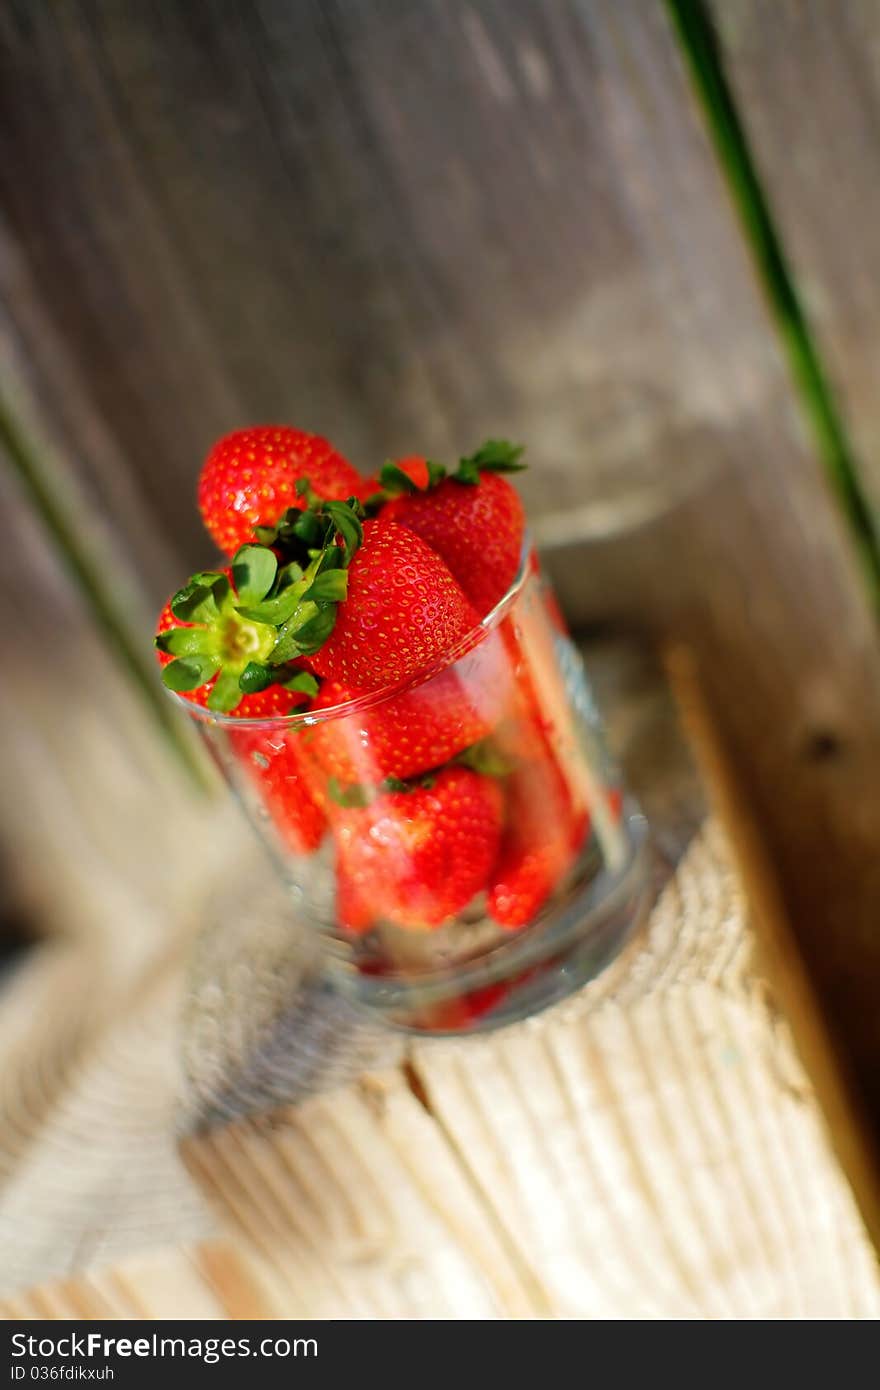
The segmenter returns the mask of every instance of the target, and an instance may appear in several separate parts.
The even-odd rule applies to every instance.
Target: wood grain
[[[639,4],[505,2],[298,4],[122,6],[110,0],[77,6],[8,6],[0,22],[0,186],[16,263],[4,303],[25,344],[47,408],[58,417],[85,483],[131,538],[138,568],[155,602],[206,550],[190,500],[200,454],[216,433],[249,419],[284,417],[333,434],[363,467],[415,446],[446,458],[490,432],[526,440],[534,468],[522,482],[541,537],[554,545],[640,526],[720,465],[725,436],[785,399],[786,383],[763,317],[737,287],[744,274],[736,241],[662,16]],[[583,568],[569,592],[590,586]],[[645,601],[627,589],[630,610]]]
[[[880,423],[876,387],[880,356],[880,257],[874,232],[880,212],[877,170],[880,129],[880,14],[873,0],[792,0],[767,6],[758,0],[713,0],[711,5],[729,74],[772,209],[858,453],[864,483],[880,517]]]
[[[180,1195],[170,1188],[161,1196],[128,1211],[130,1250],[121,1257],[90,1251],[87,1267],[0,1297],[3,1318],[453,1318],[874,1319],[880,1311],[880,1278],[851,1196],[831,1155],[814,1095],[760,974],[754,970],[744,899],[718,826],[708,824],[657,904],[644,938],[619,967],[549,1014],[484,1039],[418,1045],[405,1068],[387,1068],[345,1088],[186,1140],[186,1163],[216,1212],[221,1231],[208,1238],[168,1240],[169,1218],[180,1211]],[[108,1027],[91,1065],[92,1089],[78,1085],[78,1131],[102,1148],[112,1147],[107,1117],[123,1137],[143,1131],[142,1110],[158,1114],[170,1101],[169,1074],[132,1067],[132,1044],[167,1024],[165,997],[158,991],[134,1031],[125,1017]],[[126,1171],[135,1189],[156,1169],[157,1147],[128,1151]],[[116,1077],[111,1086],[95,1084],[102,1069]],[[154,1248],[134,1250],[152,1232]]]

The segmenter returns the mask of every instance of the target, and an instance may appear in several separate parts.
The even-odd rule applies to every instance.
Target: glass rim
[[[524,587],[530,572],[534,547],[528,530],[524,535],[517,573],[505,593],[481,620],[433,662],[412,675],[364,693],[356,698],[315,711],[305,708],[283,715],[244,717],[208,709],[187,699],[185,694],[166,690],[168,695],[183,708],[188,715],[203,724],[240,729],[275,729],[296,730],[343,718],[380,705],[426,683],[447,670],[470,651],[476,648],[490,632],[499,626]]]

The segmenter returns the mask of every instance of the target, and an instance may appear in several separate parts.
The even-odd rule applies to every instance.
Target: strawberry
[[[379,904],[366,896],[357,878],[350,874],[341,859],[337,855],[336,880],[336,917],[338,925],[350,935],[365,935],[372,929],[381,910]]]
[[[377,783],[387,778],[406,779],[428,771],[452,760],[459,752],[485,737],[489,731],[478,709],[468,703],[466,694],[453,671],[444,671],[429,682],[375,707],[318,724],[307,736],[312,753],[326,775],[342,783]],[[316,711],[357,699],[363,692],[331,680],[324,683],[310,710]]]
[[[476,613],[441,559],[426,543],[407,528],[379,519],[363,523],[363,542],[348,567],[347,597],[337,607],[335,624],[329,636],[311,658],[310,664],[317,674],[366,691],[405,680],[439,660],[477,625]]]
[[[230,556],[253,538],[257,527],[273,527],[286,509],[297,502],[297,484],[307,485],[317,497],[340,500],[367,495],[365,481],[325,438],[286,426],[257,426],[227,434],[213,445],[202,467],[198,485],[198,504],[207,530],[223,553]]]
[[[334,818],[339,892],[338,911],[341,927],[364,931],[363,904],[368,904],[373,917],[415,930],[432,930],[461,911],[486,885],[499,849],[503,798],[498,782],[464,767],[449,767],[433,779],[407,790],[384,792],[363,808],[341,810]],[[354,923],[345,918],[352,903],[360,916]]]
[[[317,723],[303,738],[310,756],[325,776],[341,783],[378,783],[388,778],[405,780],[437,768],[486,738],[511,705],[513,695],[511,670],[505,647],[491,632],[452,665],[426,681],[372,706],[367,698],[362,708]],[[332,679],[325,681],[310,708],[315,713],[364,698],[365,692]]]
[[[488,913],[503,927],[514,930],[530,922],[566,875],[583,844],[589,827],[589,815],[574,805],[572,795],[557,762],[548,754],[521,764],[506,781],[506,826],[498,862],[493,870],[488,902]]]
[[[392,494],[379,514],[383,520],[397,522],[421,536],[443,560],[481,617],[485,616],[506,593],[519,570],[524,530],[524,509],[518,493],[499,473],[522,467],[517,461],[522,451],[501,441],[488,441],[473,457],[461,460],[457,473],[447,477],[442,466],[424,461],[429,484],[417,483],[413,460],[407,460],[407,468],[387,464],[379,477],[387,494]]]
[[[301,733],[281,728],[259,729],[243,727],[230,729],[228,733],[229,743],[247,776],[262,807],[267,813],[284,847],[296,854],[306,854],[317,848],[323,838],[327,822],[316,790],[310,782],[308,766],[301,759]],[[241,701],[261,699],[260,694]]]

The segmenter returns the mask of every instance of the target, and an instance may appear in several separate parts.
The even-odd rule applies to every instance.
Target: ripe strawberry
[[[374,927],[381,910],[379,904],[365,896],[361,886],[349,873],[337,855],[336,880],[336,918],[339,928],[351,935],[365,935]]]
[[[327,824],[315,787],[310,783],[308,766],[301,759],[301,732],[279,728],[260,729],[243,727],[229,729],[229,742],[249,780],[260,804],[267,813],[284,847],[296,854],[310,853],[321,844]]]
[[[524,532],[524,509],[518,493],[499,472],[519,467],[516,461],[520,451],[492,440],[470,459],[463,460],[456,475],[438,480],[444,470],[425,462],[426,473],[430,468],[431,482],[426,491],[413,482],[413,468],[403,477],[395,466],[383,470],[382,478],[392,493],[399,486],[403,493],[387,502],[380,513],[382,520],[397,522],[419,535],[442,558],[482,618],[506,593],[519,569]]]
[[[575,806],[567,783],[556,761],[548,754],[522,764],[506,781],[506,826],[498,862],[493,870],[488,902],[488,913],[503,927],[514,930],[530,922],[571,868],[585,840],[589,826],[589,814]]]
[[[489,633],[452,666],[420,684],[380,703],[318,723],[303,736],[308,755],[326,776],[344,784],[358,783],[377,784],[387,778],[408,779],[444,765],[466,749],[486,739],[511,706],[513,693],[511,672],[506,650],[495,633]],[[325,681],[310,708],[314,713],[359,699],[365,692],[332,679]]]
[[[335,627],[309,662],[317,674],[367,691],[407,679],[440,659],[476,626],[476,614],[442,560],[413,531],[378,518],[363,525],[363,542],[348,567],[347,597],[337,608]]]
[[[203,465],[198,484],[198,504],[207,530],[223,553],[230,556],[252,539],[257,526],[273,527],[287,508],[298,503],[297,483],[306,478],[313,493],[322,498],[343,500],[350,496],[366,497],[366,482],[326,439],[286,426],[258,426],[233,432],[214,444]]]
[[[374,916],[411,930],[432,930],[462,910],[484,888],[498,852],[501,830],[502,794],[497,782],[463,767],[450,767],[441,772],[431,785],[416,785],[413,790],[385,792],[363,808],[340,811],[334,819],[343,927],[348,903],[369,904]]]
[[[453,672],[445,671],[430,681],[379,706],[317,724],[306,736],[311,754],[325,774],[342,783],[378,783],[387,778],[406,779],[426,772],[452,760],[461,751],[486,736],[489,730],[479,711],[467,702],[467,695]],[[363,693],[333,680],[325,682],[310,709],[314,712],[357,699]]]

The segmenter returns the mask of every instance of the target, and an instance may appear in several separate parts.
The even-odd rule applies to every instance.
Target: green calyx
[[[239,682],[243,672],[250,665],[267,661],[275,643],[273,628],[242,616],[239,603],[256,603],[275,581],[278,561],[272,552],[261,547],[245,546],[237,553],[232,568],[232,581],[223,573],[205,572],[195,575],[171,600],[172,615],[190,626],[173,627],[155,637],[157,648],[175,658],[161,672],[164,685],[175,692],[185,693],[214,681],[206,703],[209,709],[226,713],[235,710],[245,692]]]
[[[312,496],[306,482],[301,494],[308,496],[308,506],[289,508],[274,528],[259,528],[258,543],[242,546],[232,561],[231,578],[219,572],[196,573],[171,601],[172,614],[188,627],[173,627],[155,638],[157,648],[176,658],[163,669],[162,680],[169,689],[183,694],[214,681],[206,703],[209,709],[230,714],[244,697],[276,685],[312,697],[319,689],[314,677],[291,663],[318,650],[334,629],[337,605],[347,597],[347,569],[363,538],[361,505],[354,497],[347,502],[327,501]]]
[[[527,466],[519,461],[524,453],[524,446],[515,445],[508,441],[491,439],[484,442],[474,454],[460,459],[457,471],[451,475],[454,481],[468,485],[478,484],[481,472],[511,473],[524,470]]]
[[[507,440],[486,440],[472,455],[460,458],[455,472],[448,470],[445,465],[432,460],[426,460],[428,479],[426,486],[421,488],[396,462],[386,461],[379,473],[380,489],[368,498],[365,507],[368,512],[377,511],[387,500],[430,491],[448,478],[463,485],[477,485],[482,472],[508,473],[522,471],[527,466],[519,461],[524,451],[524,446],[515,445]]]
[[[447,477],[447,471],[445,466],[430,460],[426,460],[428,475],[427,489],[422,489],[394,462],[390,460],[383,464],[379,476],[381,491],[368,500],[368,506],[376,499],[384,501],[394,497],[413,494],[435,487]]]
[[[308,501],[304,507],[288,507],[273,527],[257,527],[255,533],[261,545],[279,548],[288,561],[298,561],[303,568],[317,552],[335,544],[336,538],[340,539],[347,566],[362,541],[362,504],[355,496],[343,501],[320,499],[313,494],[306,478],[297,483],[297,493]]]

